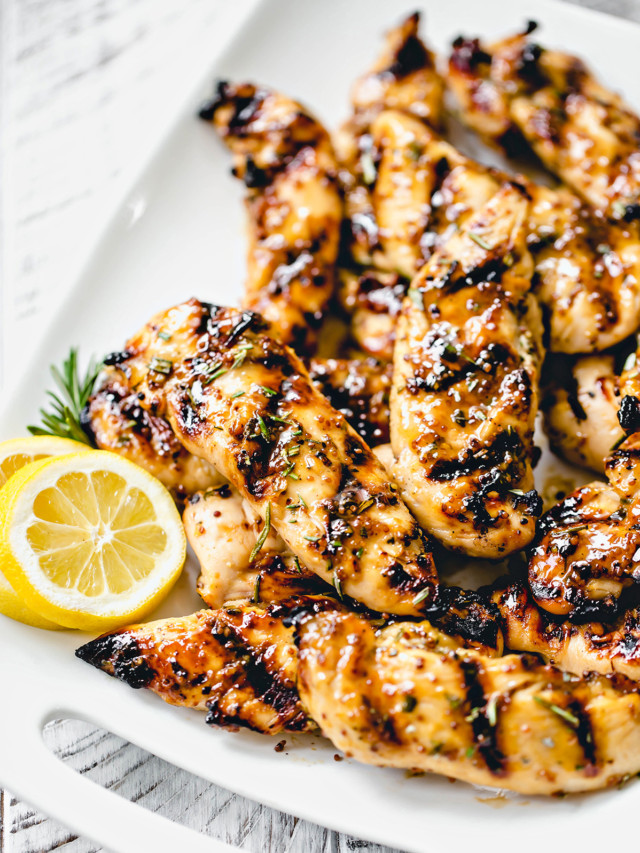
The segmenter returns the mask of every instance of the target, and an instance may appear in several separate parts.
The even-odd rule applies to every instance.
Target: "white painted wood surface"
[[[190,47],[215,25],[221,0],[0,0],[1,73],[0,141],[2,201],[0,245],[4,274],[0,307],[5,385],[12,380],[6,355],[42,328],[51,309],[66,293],[69,257],[99,226],[105,197],[121,176],[151,148],[161,120],[167,90],[191,79]],[[390,853],[389,849],[352,839],[265,808],[185,772],[108,733],[78,721],[59,721],[48,726],[46,740],[59,757],[94,781],[172,819],[256,853],[345,853],[356,850]],[[79,853],[99,849],[4,792],[0,792],[0,853],[44,853],[53,849]],[[640,22],[640,0],[569,0],[581,4]]]

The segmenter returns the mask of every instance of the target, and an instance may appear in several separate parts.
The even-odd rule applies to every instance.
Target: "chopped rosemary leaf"
[[[276,396],[277,392],[272,389],[265,386],[259,386],[263,392],[263,393],[269,397]]]
[[[164,331],[160,331],[159,333],[158,331],[158,338],[159,338],[164,341],[168,341],[171,340],[172,336],[168,333]]]
[[[216,379],[221,376],[229,372],[227,368],[220,367],[208,375],[203,384],[206,386],[212,383]]]
[[[359,547],[355,553],[355,556],[359,559],[362,557],[364,549],[362,548],[364,547]]]
[[[299,574],[302,574],[302,571],[298,556],[294,556],[293,560]]]
[[[150,370],[164,375],[168,375],[172,372],[173,365],[172,361],[154,356],[148,366]]]
[[[274,422],[286,424],[291,424],[292,422],[290,420],[277,416],[270,414],[268,416],[270,420],[274,421]]]
[[[419,309],[424,310],[424,306],[423,295],[419,289],[410,287],[407,292],[407,294],[414,305]]]
[[[253,599],[254,603],[257,604],[260,602],[260,592],[261,576],[262,575],[258,574],[255,581]]]
[[[233,363],[231,369],[235,369],[241,366],[244,362],[248,354],[253,348],[253,344],[243,344],[238,347],[238,354],[236,355]]]
[[[245,392],[243,391],[239,391],[241,392],[237,392],[231,395],[231,399],[236,399],[241,397],[244,396]]]
[[[297,495],[302,505],[303,505],[306,509],[308,505],[307,504],[299,492],[297,492]]]
[[[494,247],[487,243],[481,236],[474,232],[470,231],[466,233],[468,233],[469,238],[475,242],[479,246],[487,251],[491,251]]]
[[[94,390],[97,378],[104,364],[92,358],[83,376],[79,373],[77,360],[78,350],[72,347],[60,370],[53,364],[50,369],[53,378],[59,390],[59,395],[51,391],[47,392],[52,404],[52,411],[40,410],[42,425],[31,425],[26,428],[33,435],[50,435],[69,438],[94,447],[93,442],[82,426],[81,415]]]
[[[271,436],[267,427],[264,420],[260,414],[257,414],[256,416],[260,432],[266,441],[271,441]]]
[[[334,569],[333,574],[333,584],[340,599],[343,600],[343,595],[342,586],[339,576],[338,578],[337,570]]]
[[[270,501],[267,505],[263,529],[250,555],[250,562],[253,562],[255,558],[262,548],[269,534],[271,525],[271,504]]]
[[[369,498],[361,502],[358,507],[356,511],[356,515],[360,515],[374,504],[375,502],[373,498]]]
[[[422,590],[414,597],[412,602],[414,606],[416,606],[426,600],[430,596],[431,592],[431,587],[426,587]]]
[[[588,527],[587,523],[575,525],[571,527],[564,528],[563,533],[573,533],[578,532]]]
[[[317,542],[323,537],[319,536],[315,537],[311,536],[303,536],[304,539],[311,542]]]
[[[558,716],[564,721],[574,728],[578,728],[580,724],[579,718],[574,714],[566,709],[559,706],[547,700],[540,696],[536,695],[532,698],[539,704],[552,712]]]
[[[495,727],[497,723],[497,713],[499,697],[498,695],[494,694],[489,699],[487,703],[486,708],[485,714],[488,722],[491,727]]]

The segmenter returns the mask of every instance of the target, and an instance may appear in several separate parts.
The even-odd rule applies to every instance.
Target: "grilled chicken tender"
[[[550,188],[529,184],[528,189],[532,197],[529,221],[528,244],[534,258],[536,273],[535,293],[549,315],[550,350],[567,353],[583,353],[603,350],[620,342],[635,331],[640,321],[640,241],[634,231],[610,224],[566,188]]]
[[[148,688],[170,704],[205,711],[207,724],[233,729],[243,727],[267,734],[275,734],[284,731],[313,731],[317,728],[302,709],[296,690],[297,657],[292,628],[283,625],[280,606],[263,609],[254,605],[223,610],[204,610],[189,616],[137,625],[102,636],[77,649],[76,656],[135,688]]]
[[[224,480],[209,463],[185,450],[176,437],[167,420],[142,406],[135,390],[130,386],[125,375],[115,366],[108,366],[104,380],[97,392],[91,397],[83,416],[83,425],[99,449],[108,450],[126,457],[156,477],[180,499],[200,490],[220,486]],[[122,354],[118,353],[107,357],[106,363],[115,365]]]
[[[622,440],[624,433],[619,423],[618,414],[621,399],[615,369],[615,356],[602,354],[582,357],[569,366],[552,360],[549,371],[552,379],[542,404],[544,412],[544,427],[553,449],[570,462],[603,473],[606,458],[613,447]]]
[[[207,460],[243,495],[268,526],[272,524],[301,563],[337,589],[373,609],[401,614],[419,614],[435,591],[437,576],[424,535],[370,449],[314,386],[305,368],[293,352],[267,335],[263,321],[253,313],[217,308],[193,299],[158,315],[128,342],[118,368],[138,390],[140,405],[168,418],[180,442],[191,452]],[[158,339],[157,328],[165,330],[163,338]]]
[[[234,174],[246,184],[249,241],[245,307],[260,313],[271,323],[283,342],[308,350],[314,350],[317,331],[335,287],[335,271],[342,214],[342,203],[337,182],[337,165],[329,135],[319,122],[299,104],[281,94],[246,83],[235,85],[220,83],[214,98],[201,110],[200,117],[211,122],[233,155]]]
[[[259,565],[251,559],[260,535],[264,527],[264,523],[237,491],[226,485],[219,488],[196,493],[189,498],[183,513],[183,523],[188,540],[201,566],[201,572],[197,584],[197,590],[207,605],[213,608],[221,607],[225,602],[253,597]],[[284,542],[274,530],[268,529],[261,551],[265,554],[283,554],[287,550]]]
[[[424,623],[397,623],[376,631],[366,620],[352,613],[327,612],[311,616],[298,627],[299,659],[298,685],[302,704],[328,738],[347,755],[368,764],[426,770],[478,784],[533,794],[586,791],[614,785],[640,769],[640,696],[635,685],[625,679],[596,676],[578,679],[526,656],[491,657],[453,645],[449,638]]]
[[[619,673],[635,681],[640,681],[640,611],[638,607],[629,608],[613,622],[607,623],[596,621],[578,624],[568,620],[561,621],[538,607],[526,582],[511,579],[497,584],[491,595],[492,600],[498,607],[503,620],[503,629],[505,633],[505,645],[512,651],[536,653],[561,670],[580,675],[587,672],[606,674]]]
[[[528,294],[532,269],[524,238],[528,203],[525,192],[515,184],[506,184],[460,233],[456,233],[433,256],[413,282],[399,320],[391,404],[391,440],[396,458],[394,476],[409,506],[425,529],[449,548],[479,557],[498,558],[524,547],[533,538],[540,501],[534,489],[531,463],[541,354],[540,321],[535,302]]]
[[[396,321],[409,284],[408,280],[396,273],[368,268],[364,270],[340,269],[338,279],[338,299],[341,306],[350,317],[350,331],[353,339],[359,348],[369,355],[383,361],[390,362],[393,357]]]
[[[489,46],[481,45],[477,39],[456,39],[449,65],[449,82],[461,105],[468,123],[483,135],[512,151],[521,147],[520,140],[524,137],[544,164],[600,211],[615,219],[629,221],[640,217],[640,119],[620,97],[598,82],[580,59],[562,52],[543,48],[527,38],[536,26],[532,24],[526,30]]]
[[[570,616],[572,621],[585,622],[591,619],[611,620],[616,617],[623,603],[623,593],[640,580],[640,437],[636,434],[623,443],[607,460],[606,467],[610,483],[594,482],[575,491],[546,514],[539,524],[540,538],[532,552],[528,568],[530,588],[539,606],[555,615]]]

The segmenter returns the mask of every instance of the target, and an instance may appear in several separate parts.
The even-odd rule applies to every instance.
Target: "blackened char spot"
[[[474,453],[465,454],[464,458],[450,459],[439,458],[434,464],[429,475],[431,479],[438,481],[448,481],[461,476],[466,476],[501,466],[504,467],[505,460],[509,457],[518,458],[523,454],[524,449],[520,438],[515,431],[509,431],[505,430],[496,435],[491,444]]]
[[[618,418],[621,428],[628,434],[640,430],[640,401],[636,396],[626,395],[622,399],[618,413]]]
[[[422,68],[430,66],[430,60],[429,55],[419,38],[414,35],[410,35],[401,46],[396,54],[395,61],[388,67],[388,72],[398,79],[408,76],[409,74]]]
[[[481,46],[478,38],[466,38],[462,36],[458,36],[453,42],[453,51],[451,57],[451,62],[459,71],[469,74],[475,72],[478,66],[484,64],[491,64],[492,58]]]
[[[115,366],[120,364],[124,362],[130,358],[132,354],[126,350],[120,351],[112,352],[106,355],[103,360],[103,364],[106,366]]]
[[[113,675],[133,688],[137,689],[148,686],[155,676],[154,670],[144,659],[140,648],[136,640],[129,634],[115,634],[100,637],[78,648],[75,653],[78,658],[105,672],[108,664],[113,666]]]
[[[461,667],[464,675],[468,706],[468,718],[471,723],[474,740],[478,751],[490,772],[497,776],[505,775],[505,757],[499,748],[497,740],[497,725],[492,725],[487,713],[487,700],[479,676],[479,666],[477,662],[471,660],[461,661]]]
[[[448,634],[462,636],[465,640],[480,643],[496,649],[501,634],[502,623],[498,607],[481,591],[469,591],[456,587],[447,587],[441,585],[436,596],[423,615],[436,626]]]

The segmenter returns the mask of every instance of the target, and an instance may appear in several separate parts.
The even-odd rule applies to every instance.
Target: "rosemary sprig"
[[[264,545],[270,531],[271,525],[271,504],[270,501],[267,505],[263,529],[250,555],[250,562],[253,563],[253,561]]]
[[[33,435],[50,435],[73,439],[91,446],[94,445],[81,423],[81,415],[94,389],[97,378],[103,366],[103,362],[92,359],[84,374],[79,373],[78,362],[78,352],[76,348],[72,348],[60,368],[52,364],[50,370],[59,392],[50,391],[46,392],[51,401],[51,410],[40,409],[42,425],[30,425],[26,428]]]

